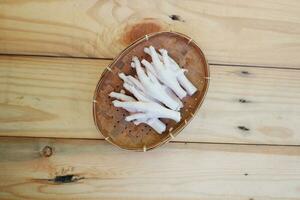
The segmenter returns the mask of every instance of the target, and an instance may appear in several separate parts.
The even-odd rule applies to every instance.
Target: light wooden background
[[[199,199],[204,200],[300,200],[300,1],[296,0],[242,0],[156,1],[145,1],[49,0],[0,0],[0,199],[23,199],[30,200],[59,199],[156,200],[160,199],[185,200]],[[166,30],[178,31],[190,35],[201,47],[209,60],[212,80],[206,100],[194,120],[170,143],[156,150],[144,153],[137,153],[120,150],[107,143],[94,128],[91,109],[94,88],[103,70],[120,51],[133,41],[144,34]]]

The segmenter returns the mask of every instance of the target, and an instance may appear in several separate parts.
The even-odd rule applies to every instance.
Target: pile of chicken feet
[[[126,121],[130,121],[137,125],[144,123],[150,126],[158,133],[163,133],[166,129],[166,125],[159,118],[166,118],[174,120],[178,123],[181,119],[180,110],[183,106],[182,99],[188,95],[193,95],[198,89],[189,81],[185,75],[186,70],[182,69],[168,54],[167,50],[159,48],[158,53],[153,46],[144,48],[144,52],[150,55],[152,60],[151,63],[144,59],[140,61],[137,57],[133,57],[131,65],[136,71],[136,77],[122,73],[119,73],[119,77],[123,80],[123,87],[135,97],[126,95],[124,89],[119,92],[112,92],[108,95],[118,100],[113,100],[113,106],[125,109],[131,114],[125,118]]]

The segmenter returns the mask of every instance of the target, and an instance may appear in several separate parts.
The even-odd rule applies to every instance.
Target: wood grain
[[[60,139],[36,139],[30,138],[24,139],[0,138],[0,199],[42,200],[47,199],[58,200],[63,199],[67,200],[76,199],[104,199],[111,200],[120,199],[133,200],[144,199],[153,200],[159,199],[190,200],[194,199],[217,200],[225,199],[238,200],[252,199],[261,200],[295,200],[300,198],[299,186],[300,182],[300,147],[284,147],[245,145],[185,144],[170,143],[158,149],[144,153],[130,152],[116,149],[105,141]],[[45,148],[51,149],[52,155],[42,153]]]
[[[5,136],[61,137],[66,138],[101,138],[93,123],[92,108],[92,100],[95,87],[102,71],[111,61],[106,60],[88,59],[54,58],[22,56],[0,56],[0,135]],[[292,70],[249,67],[227,66],[219,66],[211,65],[211,81],[206,100],[198,113],[192,121],[175,140],[179,141],[206,142],[246,143],[300,145],[300,86],[300,70]]]
[[[299,57],[300,45],[300,2],[296,0],[287,0],[283,2],[276,0],[263,0],[243,1],[229,0],[225,2],[220,0],[182,1],[163,1],[159,0],[153,1],[133,1],[61,0],[50,0],[44,1],[32,0],[16,1],[0,1],[0,53],[11,54],[28,54],[91,57],[113,58],[132,41],[145,34],[163,30],[172,30],[187,34],[199,43],[211,63],[226,63],[290,67],[299,68],[300,61]]]
[[[104,68],[111,61],[80,59],[66,59],[44,58],[18,57],[9,57],[1,56],[1,65],[0,69],[1,79],[0,92],[1,90],[0,101],[0,124],[1,133],[5,135],[12,135],[46,137],[91,137],[98,138],[99,136],[94,127],[92,112],[92,99],[97,82]]]

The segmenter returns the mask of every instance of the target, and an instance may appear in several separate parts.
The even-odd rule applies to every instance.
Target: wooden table
[[[0,200],[13,199],[41,200],[46,199],[69,200],[73,199],[138,200],[176,199],[227,200],[293,200],[300,199],[300,26],[300,1],[296,0],[247,0],[153,1],[39,0],[2,1],[0,3],[0,196]],[[190,35],[201,47],[209,60],[211,72],[211,84],[204,104],[195,118],[174,140],[158,149],[144,153],[131,152],[120,150],[106,142],[94,126],[92,116],[92,98],[95,86],[103,70],[119,52],[137,38],[148,33],[165,30],[177,31]]]

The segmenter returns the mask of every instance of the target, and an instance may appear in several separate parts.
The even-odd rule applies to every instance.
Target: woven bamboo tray
[[[93,109],[94,121],[97,128],[107,141],[123,149],[141,151],[146,151],[162,145],[179,134],[182,129],[189,123],[194,116],[204,100],[209,84],[209,67],[204,55],[198,45],[190,38],[183,34],[172,32],[159,32],[147,35],[139,39],[122,51],[106,69],[103,73],[96,87],[93,102]],[[127,74],[135,75],[135,71],[130,66],[131,60],[133,56],[137,56],[141,59],[144,58],[149,61],[150,57],[144,53],[143,48],[152,45],[157,49],[162,48],[168,49],[169,54],[179,65],[188,70],[186,74],[188,78],[199,90],[192,96],[188,96],[183,99],[184,107],[180,110],[182,118],[180,122],[176,123],[171,120],[165,119],[161,120],[166,123],[167,127],[166,131],[162,134],[157,134],[152,128],[145,124],[141,124],[137,126],[130,122],[125,121],[125,117],[130,113],[121,108],[115,108],[112,104],[112,99],[107,95],[113,91],[119,92],[123,87],[123,81],[118,77],[118,73],[123,72]]]

